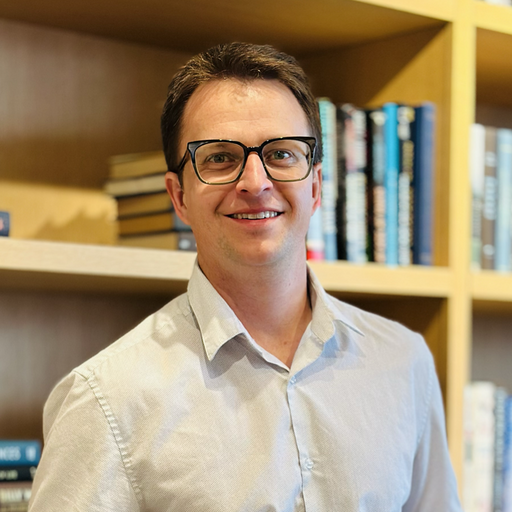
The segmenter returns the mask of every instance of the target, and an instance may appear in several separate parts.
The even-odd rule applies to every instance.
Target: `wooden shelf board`
[[[165,294],[172,295],[184,291],[195,261],[195,253],[170,251],[20,240],[6,238],[0,240],[0,288],[5,289],[69,290],[84,291]],[[328,291],[341,295],[366,296],[395,296],[448,297],[452,290],[452,274],[447,268],[415,267],[391,268],[376,264],[354,265],[346,262],[326,263],[312,263],[311,265]]]
[[[474,7],[474,23],[476,27],[506,34],[512,35],[512,8],[509,6],[494,5],[483,1],[479,1],[475,0]]]
[[[506,308],[512,309],[512,273],[502,273],[491,271],[474,272],[471,276],[471,290],[474,306],[481,310],[486,309],[486,303],[494,307],[500,303]]]
[[[428,297],[448,297],[452,294],[453,286],[453,278],[452,273],[449,269],[440,267],[428,267],[416,266],[391,268],[384,265],[374,264],[356,265],[345,262],[323,263],[309,262],[327,291],[342,295],[355,293],[360,296],[366,294],[374,296],[405,296]]]
[[[151,0],[145,3],[114,0],[107,2],[100,0],[51,0],[35,3],[30,0],[0,3],[0,17],[124,40],[173,48],[177,50],[196,52],[219,42],[241,40],[259,43],[269,43],[296,54],[312,53],[326,49],[378,39],[439,25],[453,18],[455,0],[418,0],[411,2],[404,0],[321,0],[314,2],[307,0],[260,0],[255,10],[254,3],[229,0],[189,0],[185,2],[177,0]]]
[[[120,292],[162,294],[175,295],[185,290],[195,259],[195,253],[160,250],[74,244],[6,239],[0,239],[0,287],[4,289],[68,290],[99,292]]]

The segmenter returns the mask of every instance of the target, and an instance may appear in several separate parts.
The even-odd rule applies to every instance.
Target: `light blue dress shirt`
[[[46,404],[44,414],[45,447],[33,488],[30,512],[384,512],[462,512],[447,449],[442,401],[432,357],[422,338],[401,325],[340,302],[326,294],[311,271],[309,275],[313,315],[290,368],[255,343],[241,323],[196,265],[186,294],[175,299],[116,342],[73,371],[57,385]]]

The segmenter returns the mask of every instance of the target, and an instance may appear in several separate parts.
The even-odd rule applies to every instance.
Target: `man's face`
[[[225,185],[206,185],[199,181],[189,158],[183,170],[183,189],[174,173],[167,173],[167,183],[176,211],[182,220],[191,226],[197,242],[199,264],[203,267],[206,259],[209,265],[218,265],[223,268],[234,263],[245,265],[264,265],[288,258],[305,258],[304,242],[310,218],[320,201],[320,164],[316,165],[308,178],[300,182],[282,183],[271,181],[266,174],[259,156],[255,153],[250,153],[243,174],[238,182]],[[206,139],[227,139],[239,141],[248,146],[258,146],[267,139],[288,136],[310,136],[311,132],[305,114],[290,90],[279,82],[272,80],[257,80],[244,83],[237,80],[210,81],[199,87],[192,95],[184,111],[179,149],[181,154],[185,154],[187,142]],[[241,218],[243,214],[260,214],[269,211],[270,217],[254,219]]]

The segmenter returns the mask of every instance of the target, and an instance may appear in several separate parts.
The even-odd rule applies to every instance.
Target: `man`
[[[163,143],[170,171],[166,183],[178,216],[193,228],[199,256],[186,295],[180,296],[101,353],[75,370],[55,388],[45,408],[45,451],[35,479],[32,512],[76,511],[283,512],[299,511],[450,512],[461,510],[446,445],[442,402],[431,355],[421,337],[398,324],[348,306],[327,295],[305,263],[305,238],[310,218],[320,202],[321,145],[318,113],[304,73],[293,59],[269,47],[236,43],[218,46],[192,59],[172,80],[162,119]]]

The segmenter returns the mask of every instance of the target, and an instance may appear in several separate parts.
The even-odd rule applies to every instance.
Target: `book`
[[[120,237],[118,241],[118,245],[129,247],[152,248],[170,250],[195,251],[197,250],[195,239],[193,233],[190,231],[170,231],[166,232],[153,234],[146,234],[130,236]]]
[[[163,232],[171,230],[190,230],[190,227],[183,223],[174,211],[161,212],[163,213],[134,216],[122,218],[118,219],[119,236],[136,235]]]
[[[10,228],[10,216],[9,212],[4,211],[0,211],[0,236],[9,236]]]
[[[497,205],[495,227],[495,259],[494,268],[498,271],[509,271],[512,269],[511,264],[512,236],[512,210],[511,206],[512,198],[512,129],[497,129],[497,166],[496,170],[497,182]]]
[[[17,481],[32,481],[35,475],[37,465],[26,465],[12,466],[4,466],[0,465],[0,483],[6,482]]]
[[[345,104],[340,107],[345,112],[344,121],[345,170],[346,252],[347,261],[355,263],[365,263],[367,259],[367,251],[366,184],[366,116],[363,110],[355,107],[351,104]]]
[[[496,151],[497,137],[497,130],[493,127],[485,126],[485,164],[483,190],[482,221],[482,244],[481,259],[482,269],[489,269],[493,270],[495,265],[495,231],[497,196],[497,186],[496,171],[497,155]]]
[[[0,440],[0,466],[38,465],[41,454],[41,443],[37,440]]]
[[[32,482],[9,482],[0,484],[0,512],[24,512],[28,510],[28,504],[31,496],[32,488]]]
[[[113,179],[119,179],[136,177],[161,173],[167,172],[167,166],[165,157],[162,151],[131,154],[112,156],[109,160],[109,176]]]
[[[151,175],[124,179],[107,180],[104,187],[104,191],[108,194],[115,197],[130,196],[138,195],[147,193],[166,192],[165,179],[165,173],[160,173]]]
[[[318,98],[317,100],[321,124],[323,153],[322,168],[322,214],[324,245],[324,259],[327,261],[334,261],[338,259],[337,242],[336,209],[337,184],[336,125],[336,108],[332,102],[327,98]]]
[[[369,228],[371,240],[372,256],[371,260],[380,263],[386,263],[386,255],[385,251],[386,245],[385,198],[384,176],[385,172],[385,152],[384,131],[385,115],[382,109],[380,108],[368,111],[368,144],[369,148],[368,153],[369,157],[368,161],[371,177],[369,180],[370,184],[372,211],[369,211]]]
[[[436,109],[435,104],[429,102],[425,102],[415,107],[415,117],[413,129],[414,153],[413,193],[414,213],[413,217],[412,256],[412,263],[422,265],[433,265],[434,238],[433,231],[435,195],[435,170],[434,165],[435,145]]]
[[[478,381],[469,384],[464,396],[465,416],[464,422],[465,436],[464,489],[464,508],[466,512],[492,512],[494,484],[494,450],[495,418],[494,414],[496,386],[492,382]]]
[[[118,218],[122,218],[137,215],[162,212],[172,210],[173,207],[171,199],[167,192],[158,192],[141,195],[122,197],[117,198],[117,202]]]
[[[398,187],[398,265],[410,265],[412,261],[413,229],[414,202],[413,185],[414,143],[412,135],[412,127],[415,117],[415,111],[413,107],[406,105],[399,105],[397,109],[397,120],[398,124],[397,128],[399,145],[399,164]]]
[[[346,162],[345,145],[344,141],[345,137],[345,119],[347,115],[341,107],[337,105],[336,112],[336,133],[337,155],[337,197],[336,210],[337,238],[338,258],[341,260],[347,260],[347,255],[346,246],[347,242],[346,235]]]
[[[384,137],[386,148],[385,173],[384,182],[385,186],[386,208],[386,264],[393,266],[398,265],[398,180],[399,154],[398,131],[398,104],[389,102],[383,105],[383,110],[386,115],[384,129]]]
[[[307,259],[313,261],[324,261],[324,242],[323,231],[322,208],[320,205],[310,219],[306,240],[306,249]]]
[[[494,409],[495,425],[494,448],[494,471],[493,494],[493,512],[503,512],[503,492],[504,488],[503,473],[503,469],[505,446],[505,405],[508,394],[507,390],[502,387],[497,387],[495,393],[495,405]]]
[[[471,215],[472,219],[471,238],[471,268],[477,270],[481,268],[482,240],[482,216],[485,164],[485,127],[481,124],[474,123],[470,129],[470,154],[469,158],[471,189],[472,191],[472,208]]]

